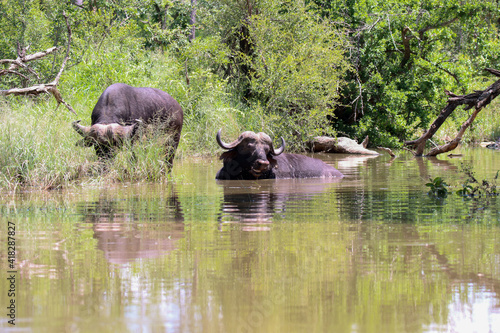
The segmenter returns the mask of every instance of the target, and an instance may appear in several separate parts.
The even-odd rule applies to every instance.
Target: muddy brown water
[[[89,184],[60,191],[3,194],[0,201],[1,240],[0,265],[0,307],[0,331],[20,332],[474,332],[500,332],[500,197],[481,200],[464,199],[453,193],[442,199],[431,198],[425,185],[430,178],[442,176],[455,192],[465,180],[461,164],[472,165],[478,179],[493,180],[500,167],[500,152],[477,148],[460,150],[461,158],[417,159],[403,151],[395,160],[387,156],[313,155],[337,167],[347,176],[341,181],[320,179],[241,181],[215,181],[214,176],[221,164],[218,158],[177,160],[173,171],[175,182],[160,184]],[[10,261],[8,236],[9,226],[15,226],[15,261]],[[15,326],[9,324],[10,303],[15,302]]]

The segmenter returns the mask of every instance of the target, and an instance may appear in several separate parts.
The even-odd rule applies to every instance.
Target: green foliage
[[[494,197],[498,195],[496,181],[499,177],[500,171],[497,172],[493,180],[491,181],[486,180],[478,181],[470,164],[461,163],[461,170],[466,176],[466,180],[461,184],[461,188],[455,192],[460,196],[476,200],[476,201],[481,200],[482,204],[486,205],[490,204],[488,200],[489,197]],[[439,199],[446,198],[449,192],[448,189],[449,185],[444,181],[442,177],[437,177],[433,179],[431,177],[429,182],[425,184],[429,189],[428,195]]]
[[[491,78],[478,75],[483,67],[494,67],[500,58],[494,11],[489,3],[435,1],[427,3],[370,0],[365,2],[312,0],[303,2],[256,0],[197,0],[197,39],[188,42],[190,1],[91,0],[78,7],[72,1],[0,1],[0,59],[16,59],[18,50],[29,46],[28,55],[58,45],[59,51],[29,65],[41,76],[22,80],[17,76],[1,76],[0,89],[50,82],[59,70],[68,36],[63,11],[69,18],[72,32],[71,57],[58,87],[64,98],[77,110],[78,119],[60,108],[56,114],[54,100],[46,96],[24,98],[8,96],[0,109],[2,141],[10,144],[1,147],[0,187],[12,188],[21,185],[58,187],[84,176],[102,177],[104,169],[113,181],[165,180],[163,159],[155,144],[144,142],[119,152],[117,158],[104,168],[97,160],[92,149],[73,147],[78,138],[70,126],[71,121],[80,119],[88,126],[93,107],[103,90],[112,83],[121,82],[136,86],[150,86],[166,91],[179,101],[185,111],[185,121],[178,155],[215,153],[218,148],[213,136],[222,127],[224,135],[233,139],[243,130],[266,131],[273,137],[283,136],[290,150],[300,150],[311,135],[340,133],[359,138],[369,135],[374,145],[393,146],[425,129],[445,103],[444,88],[457,93],[465,93],[488,85]],[[482,114],[489,114],[495,121],[478,118],[464,138],[468,143],[486,137],[497,139],[499,128],[495,110],[486,109]],[[468,114],[457,110],[443,130],[451,136]],[[39,124],[47,127],[43,132]]]
[[[92,158],[86,153],[75,154],[75,141],[71,132],[62,130],[66,127],[69,121],[68,115],[54,112],[55,107],[53,103],[42,102],[36,105],[29,101],[16,100],[20,103],[8,107],[3,107],[0,116],[0,143],[0,188],[9,189],[14,189],[21,186],[45,189],[58,188],[85,175],[89,166],[87,158]],[[47,113],[46,109],[52,110]]]
[[[438,198],[444,198],[448,195],[448,191],[447,187],[450,186],[441,178],[443,177],[437,177],[433,179],[431,178],[430,177],[430,182],[426,183],[425,185],[430,188],[428,194],[433,197]]]
[[[320,134],[334,134],[328,121],[333,117],[333,111],[338,102],[345,72],[350,68],[343,55],[347,44],[343,31],[335,28],[327,21],[320,19],[308,11],[308,7],[301,2],[252,1],[220,1],[217,5],[207,6],[204,16],[208,31],[219,36],[221,41],[227,46],[230,62],[219,66],[219,73],[225,76],[239,98],[263,118],[264,130],[273,134],[286,137],[292,149],[301,148],[308,137]]]
[[[172,152],[172,137],[163,135],[165,134],[149,126],[141,130],[138,135],[140,139],[133,143],[132,145],[130,141],[126,142],[124,147],[117,150],[117,155],[111,160],[105,161],[103,167],[103,178],[109,181],[128,182],[148,181],[155,182],[160,182],[168,180],[170,166],[167,162],[168,158]]]
[[[263,8],[261,14],[252,16],[248,27],[253,53],[249,55],[244,54],[240,55],[249,68],[250,90],[249,98],[252,106],[257,105],[261,106],[264,114],[273,120],[268,123],[270,131],[288,138],[294,145],[300,146],[309,137],[322,134],[333,134],[327,118],[333,117],[333,110],[337,102],[345,73],[349,66],[344,57],[344,50],[347,44],[341,31],[335,30],[327,21],[319,20],[307,11],[306,7],[294,2],[278,4],[270,1]]]
[[[164,49],[168,47],[178,50],[187,45],[190,31],[189,19],[191,8],[190,3],[186,1],[152,0],[135,4],[126,8],[126,13],[135,19],[140,30],[139,35],[143,38],[145,47],[152,48],[160,47]]]
[[[182,74],[190,81],[186,88],[184,98],[179,100],[185,111],[182,148],[197,154],[203,154],[214,153],[218,147],[215,141],[215,134],[220,128],[224,128],[224,132],[229,135],[236,136],[243,130],[260,128],[253,125],[258,121],[258,115],[252,112],[233,97],[228,87],[228,81],[217,74],[221,67],[227,65],[229,52],[226,46],[213,36],[201,39],[196,39],[178,53],[179,59],[183,64]]]
[[[343,92],[343,107],[335,110],[340,119],[334,125],[337,130],[352,136],[364,137],[367,133],[374,144],[393,146],[399,142],[420,134],[421,130],[427,127],[446,103],[445,89],[459,94],[468,93],[479,88],[484,89],[486,84],[481,71],[486,67],[494,67],[499,59],[497,31],[496,10],[494,3],[483,1],[476,2],[470,1],[460,2],[439,0],[423,2],[407,1],[381,1],[375,0],[360,2],[347,0],[334,2],[319,0],[312,0],[319,15],[347,27],[351,42],[350,59],[355,69],[349,76],[347,85]],[[456,110],[453,127],[457,127],[464,112]]]
[[[465,144],[471,144],[473,145],[483,141],[496,141],[500,136],[500,117],[498,116],[499,104],[499,100],[495,99],[487,108],[483,109],[479,115],[464,134],[464,135],[461,141]],[[465,115],[461,117],[455,117],[454,121],[449,123],[447,122],[442,126],[441,133],[445,133],[441,137],[445,135],[454,136],[459,128],[458,121],[462,122],[466,120]],[[485,83],[483,88],[486,87],[486,83]]]
[[[0,2],[0,30],[3,34],[0,38],[0,59],[16,59],[23,48],[27,48],[26,55],[45,50],[55,45],[59,46],[65,38],[54,31],[55,29],[52,17],[45,12],[43,6],[37,1],[11,1],[7,2]],[[25,87],[39,83],[43,83],[50,82],[55,76],[60,66],[53,66],[60,59],[61,51],[59,53],[38,61],[30,63],[30,70],[26,69],[20,69],[24,77],[15,75],[3,76],[0,82],[0,89],[7,89],[15,87]],[[32,73],[36,72],[38,77]]]
[[[126,19],[114,9],[96,2],[100,7],[95,10],[65,8],[70,17],[72,28],[72,60],[60,80],[59,89],[65,100],[71,104],[78,114],[77,118],[60,107],[56,113],[54,101],[50,96],[43,95],[33,98],[7,96],[1,110],[0,134],[2,142],[9,143],[0,147],[0,188],[11,189],[27,186],[46,188],[55,188],[67,186],[76,181],[87,181],[86,177],[99,181],[169,181],[161,138],[154,135],[146,140],[119,150],[116,157],[106,163],[99,162],[92,148],[74,147],[79,138],[69,124],[79,118],[85,126],[90,124],[90,115],[97,100],[107,86],[118,81],[135,86],[147,86],[159,88],[171,94],[184,107],[185,119],[181,141],[176,156],[181,156],[185,152],[202,154],[213,153],[217,150],[215,134],[219,128],[226,128],[224,134],[235,136],[244,128],[261,129],[254,124],[259,122],[258,115],[240,111],[247,108],[232,99],[227,89],[227,82],[216,74],[217,64],[227,62],[226,49],[215,37],[196,40],[180,50],[168,49],[163,52],[143,48],[146,42],[136,21]],[[43,46],[36,46],[43,48],[53,46],[53,42],[49,41]],[[16,58],[17,54],[13,53],[8,58]]]

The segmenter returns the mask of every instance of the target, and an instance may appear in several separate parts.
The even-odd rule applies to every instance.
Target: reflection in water
[[[103,251],[108,262],[116,264],[124,264],[140,258],[153,258],[162,255],[175,249],[177,241],[184,237],[184,219],[181,205],[176,192],[172,190],[165,203],[157,199],[147,203],[143,200],[131,199],[117,200],[102,194],[98,201],[84,203],[79,206],[79,211],[85,223],[92,223],[94,234],[94,238],[98,240],[98,248]]]
[[[313,201],[316,196],[325,192],[341,180],[334,178],[313,178],[309,179],[289,179],[250,181],[216,181],[223,188],[223,200],[218,221],[225,222],[241,222],[261,224],[262,223],[270,223],[274,217],[286,218],[287,207],[298,205],[302,207],[307,207],[304,201]]]
[[[416,157],[415,160],[418,166],[420,176],[424,179],[434,178],[429,171],[429,164],[440,169],[443,172],[453,172],[454,175],[458,169],[455,163],[453,163],[447,160],[441,160],[434,156],[432,157]]]
[[[116,222],[111,223],[99,223],[94,225],[94,236],[98,241],[98,248],[103,251],[106,258],[110,263],[119,264],[127,263],[140,258],[153,258],[164,254],[177,248],[176,244],[178,240],[184,237],[184,226],[182,223],[144,224],[136,224],[132,225]]]
[[[198,163],[188,158],[176,173],[185,177],[176,184],[149,184],[113,186],[104,190],[95,188],[46,193],[28,193],[19,199],[0,197],[0,227],[5,236],[7,221],[16,222],[16,262],[19,275],[16,297],[18,320],[17,330],[57,332],[338,332],[496,332],[500,324],[500,198],[490,198],[489,204],[452,195],[438,202],[426,195],[428,176],[444,176],[451,184],[460,171],[455,169],[462,161],[456,158],[445,163],[400,154],[395,160],[383,155],[347,163],[344,156],[318,155],[347,175],[338,183],[318,179],[241,182],[215,182],[214,177],[221,161],[214,159]],[[492,179],[500,164],[500,154],[481,150],[477,156],[465,151],[463,160],[476,160],[479,179]],[[8,284],[0,282],[0,304],[9,304]],[[9,271],[5,251],[0,253],[0,267],[3,272]],[[5,317],[0,322],[0,332],[9,328]],[[6,237],[2,237],[0,243],[6,249]],[[244,232],[264,229],[270,232]]]
[[[440,160],[434,157],[427,158],[402,155],[397,158],[390,158],[388,156],[362,157],[351,162],[349,158],[339,160],[339,169],[346,175],[346,179],[352,182],[345,181],[338,191],[338,208],[342,217],[351,220],[371,220],[384,221],[390,223],[411,223],[423,220],[427,221],[436,220],[435,209],[444,209],[443,201],[433,200],[426,194],[428,190],[424,184],[428,182],[430,177],[442,176],[450,183],[449,179],[454,179],[458,170],[457,164],[462,160],[449,161],[445,160]],[[456,215],[460,216],[467,207],[457,207]],[[359,186],[358,180],[362,182],[365,186]]]
[[[369,161],[376,158],[380,156],[381,155],[347,155],[338,160],[338,167],[337,167],[342,173],[346,173],[348,174],[352,172],[352,170],[356,170],[360,167],[365,166],[367,166]]]

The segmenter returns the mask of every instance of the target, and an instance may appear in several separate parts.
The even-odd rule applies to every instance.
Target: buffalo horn
[[[90,127],[83,126],[79,124],[80,122],[80,120],[79,120],[72,122],[72,126],[78,134],[85,137],[90,131]]]
[[[284,152],[285,148],[285,141],[282,136],[281,139],[281,141],[282,143],[280,148],[276,149],[274,149],[273,155],[277,156],[278,155],[279,155]]]
[[[236,140],[229,144],[225,143],[221,140],[221,133],[222,129],[218,129],[220,130],[217,132],[216,138],[217,142],[219,145],[221,147],[228,150],[235,148],[240,142],[241,144],[242,139],[240,138]]]

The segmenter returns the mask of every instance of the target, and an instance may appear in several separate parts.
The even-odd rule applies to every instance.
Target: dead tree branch
[[[474,108],[473,112],[467,120],[462,125],[456,137],[448,143],[442,146],[436,147],[430,150],[425,156],[433,156],[450,151],[456,148],[460,142],[466,130],[472,123],[475,119],[478,113],[495,98],[500,94],[500,80],[498,80],[483,91],[478,91],[465,95],[457,95],[445,90],[445,93],[449,96],[448,103],[443,109],[428,130],[419,138],[415,140],[405,142],[404,145],[407,146],[415,147],[414,156],[423,156],[425,145],[432,137],[452,112],[460,105],[465,105],[464,110]],[[500,71],[494,69],[486,68],[485,70],[500,78]]]
[[[63,99],[57,88],[59,81],[69,59],[71,40],[71,27],[70,27],[67,15],[63,13],[66,23],[68,34],[68,40],[66,48],[66,54],[58,73],[52,82],[34,85],[26,88],[13,88],[6,90],[0,90],[0,95],[6,96],[11,95],[38,95],[44,93],[48,93],[52,94],[59,104],[65,105],[68,109],[70,111],[76,115],[76,113],[72,107]],[[10,59],[1,59],[0,64],[10,64],[9,68],[0,70],[0,76],[8,74],[12,74],[20,76],[24,79],[28,77],[16,70],[21,68],[33,74],[38,79],[40,79],[39,75],[27,65],[28,62],[40,59],[58,50],[59,48],[55,46],[46,50],[29,55],[24,55],[26,50],[24,49],[19,52],[18,58],[14,60]]]

